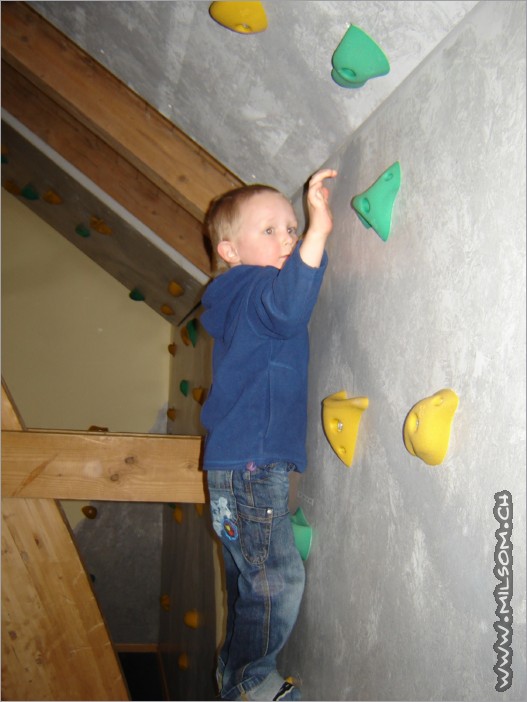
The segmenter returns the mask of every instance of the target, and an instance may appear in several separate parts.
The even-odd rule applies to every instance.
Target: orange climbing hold
[[[16,196],[19,196],[21,192],[21,189],[14,180],[5,180],[3,184],[3,186],[7,192],[8,192]]]
[[[97,510],[94,506],[90,505],[86,505],[81,510],[84,515],[89,519],[95,519],[97,515]]]
[[[174,310],[167,304],[163,304],[160,308],[162,313],[168,316],[174,315]]]
[[[184,291],[183,287],[178,283],[174,281],[171,281],[168,286],[168,290],[171,295],[175,297],[179,297],[179,296],[183,295]]]
[[[90,224],[91,228],[100,233],[104,235],[112,235],[112,228],[101,219],[93,215],[90,220]]]
[[[170,420],[174,421],[176,417],[176,411],[174,407],[170,407],[167,411],[167,415]]]
[[[184,622],[186,626],[190,628],[195,629],[199,628],[202,624],[202,616],[195,608],[186,612],[184,616]]]
[[[183,523],[184,515],[183,510],[180,506],[176,506],[173,511],[173,517],[175,522],[179,524]]]
[[[168,349],[169,353],[173,356],[175,356],[177,347],[175,343],[172,343],[168,345]]]
[[[160,601],[161,606],[165,611],[169,611],[170,609],[171,602],[170,600],[170,596],[167,594],[165,594],[161,596]]]
[[[203,405],[205,398],[205,389],[202,387],[195,387],[197,388],[193,388],[192,393],[193,398],[201,405]]]
[[[63,202],[62,198],[59,194],[54,191],[50,189],[43,196],[44,201],[48,202],[50,204],[57,205],[62,203]]]
[[[184,652],[179,655],[178,660],[178,666],[180,670],[187,670],[190,666],[190,662],[189,657],[187,653]]]

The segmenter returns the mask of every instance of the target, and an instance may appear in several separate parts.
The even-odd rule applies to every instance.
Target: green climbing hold
[[[384,53],[374,40],[357,26],[351,25],[340,42],[332,57],[332,78],[340,86],[350,88],[358,88],[364,85],[367,80],[387,74],[390,70],[390,64]]]
[[[135,301],[142,301],[146,300],[144,295],[138,288],[134,288],[129,294],[130,299],[134,300]]]
[[[35,201],[39,199],[39,194],[35,187],[30,183],[29,183],[21,190],[20,195],[28,200]]]
[[[289,515],[290,520],[292,525],[295,544],[300,554],[303,561],[307,560],[311,548],[312,542],[313,530],[307,521],[301,508],[299,507],[294,515]]]
[[[84,224],[80,224],[76,226],[75,231],[78,235],[84,238],[88,238],[90,235],[90,229],[86,226]]]
[[[383,241],[387,241],[390,233],[393,208],[401,183],[401,172],[399,162],[394,162],[377,180],[370,188],[353,198],[351,204],[365,227],[374,229]]]
[[[194,318],[194,319],[190,320],[186,325],[186,329],[188,333],[189,338],[193,347],[195,347],[197,342],[198,330],[198,320]]]
[[[187,380],[182,380],[179,387],[182,394],[186,397],[188,396],[189,392],[189,381]]]

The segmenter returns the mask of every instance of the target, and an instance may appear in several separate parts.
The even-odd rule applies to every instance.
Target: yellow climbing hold
[[[231,30],[239,33],[248,34],[258,33],[263,31],[268,27],[265,11],[261,2],[255,1],[217,1],[210,4],[209,11],[211,17],[220,24]]]
[[[353,460],[359,427],[362,414],[368,407],[369,401],[367,397],[347,398],[346,391],[340,391],[326,398],[323,402],[323,425],[326,436],[332,448],[345,465],[350,467]]]
[[[412,407],[405,420],[403,432],[405,446],[409,453],[419,458],[429,465],[438,465],[442,463],[448,450],[452,420],[459,403],[459,399],[456,393],[450,389],[442,389],[433,395],[422,400]]]

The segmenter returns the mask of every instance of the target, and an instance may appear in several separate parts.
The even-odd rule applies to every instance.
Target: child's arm
[[[324,169],[312,176],[309,182],[307,198],[309,221],[309,227],[302,240],[300,247],[300,257],[306,265],[315,268],[320,267],[326,242],[331,232],[333,224],[331,211],[329,205],[329,192],[323,183],[324,179],[336,177],[337,171],[330,169]]]

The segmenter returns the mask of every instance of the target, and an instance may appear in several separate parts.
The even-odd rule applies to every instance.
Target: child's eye
[[[269,227],[265,229],[265,234],[270,235],[272,235],[274,233],[274,229],[273,227]]]
[[[296,236],[297,234],[297,227],[288,227],[288,233],[293,236]]]

